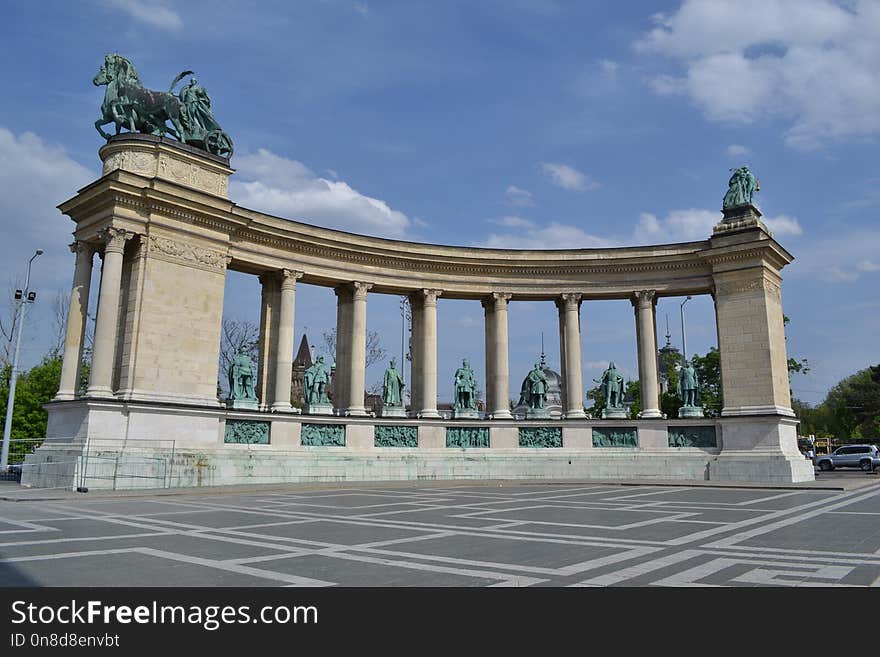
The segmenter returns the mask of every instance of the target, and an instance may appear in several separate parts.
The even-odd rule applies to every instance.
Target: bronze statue
[[[746,165],[734,170],[729,180],[729,188],[723,199],[723,209],[728,209],[744,205],[752,204],[754,192],[760,190],[759,184],[755,177]]]
[[[97,86],[106,85],[105,93],[101,108],[102,116],[95,123],[95,127],[104,138],[109,140],[111,136],[102,129],[105,124],[114,123],[117,136],[123,128],[133,132],[163,136],[168,134],[187,144],[195,146],[215,155],[231,157],[233,150],[232,140],[219,126],[212,114],[210,100],[205,89],[193,79],[180,93],[180,98],[173,94],[174,86],[193,71],[184,71],[175,78],[167,92],[154,91],[143,87],[135,68],[129,60],[118,54],[108,54],[92,83]],[[167,126],[169,120],[173,127]]]
[[[305,402],[310,405],[314,405],[329,404],[329,399],[327,392],[330,382],[330,374],[325,365],[323,356],[318,356],[314,364],[305,371],[304,376],[304,390]]]
[[[527,402],[530,409],[544,409],[546,397],[549,386],[547,378],[541,366],[541,363],[536,363],[533,369],[529,373],[526,380],[527,384]]]
[[[256,373],[253,365],[244,348],[240,348],[233,358],[228,371],[229,389],[229,399],[233,401],[256,401],[255,384]]]
[[[455,373],[454,384],[454,407],[456,410],[469,409],[476,409],[476,386],[474,373],[470,366],[467,359],[463,359],[462,366],[457,369]]]
[[[601,380],[597,381],[602,387],[605,400],[604,409],[620,409],[624,408],[625,384],[623,374],[616,368],[615,364],[612,360],[607,368],[604,372]]]
[[[396,359],[392,358],[389,367],[385,371],[382,397],[384,406],[402,406],[402,401],[403,391],[405,386],[400,372],[396,368]]]

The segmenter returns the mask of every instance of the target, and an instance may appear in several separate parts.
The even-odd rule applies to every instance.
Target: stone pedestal
[[[406,418],[407,416],[404,406],[384,406],[380,408],[378,413],[379,417],[385,417]]]
[[[474,409],[454,409],[452,417],[455,419],[477,419],[479,416],[478,412]]]
[[[255,399],[250,400],[242,399],[238,399],[234,400],[227,400],[226,407],[230,409],[255,410],[259,410],[259,402]]]
[[[682,406],[678,412],[678,418],[697,418],[704,417],[704,411],[703,407],[699,406]]]
[[[303,408],[303,413],[310,415],[333,415],[333,406],[329,403],[320,403],[318,404],[306,404]]]
[[[600,416],[603,419],[629,419],[629,412],[625,409],[602,409]]]
[[[526,412],[526,419],[546,419],[550,417],[549,411],[545,408],[529,408]]]

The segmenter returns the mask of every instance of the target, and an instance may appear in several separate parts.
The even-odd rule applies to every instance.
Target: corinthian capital
[[[114,252],[123,253],[126,241],[134,237],[135,233],[131,231],[113,227],[109,227],[99,232],[99,237],[104,243],[104,253],[110,253]]]
[[[353,295],[355,299],[366,299],[367,294],[368,290],[372,288],[374,284],[358,281],[352,283],[353,289]]]
[[[582,298],[582,294],[578,293],[563,293],[561,296],[561,301],[565,310],[578,310],[580,302]]]
[[[436,306],[438,297],[442,296],[442,290],[432,289],[422,289],[420,292],[425,306]]]
[[[655,300],[656,294],[656,290],[642,290],[633,292],[632,303],[638,308],[648,308],[652,307]]]

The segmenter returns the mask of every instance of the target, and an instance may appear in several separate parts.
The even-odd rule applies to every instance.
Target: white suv
[[[849,445],[840,447],[830,454],[816,456],[815,464],[823,471],[829,471],[839,467],[858,467],[867,472],[873,472],[875,468],[880,467],[880,451],[875,445]]]

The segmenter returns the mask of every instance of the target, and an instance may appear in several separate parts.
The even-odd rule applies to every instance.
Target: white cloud
[[[575,191],[588,191],[598,188],[600,184],[592,180],[585,174],[570,166],[563,164],[545,162],[541,164],[542,171],[549,176],[553,184],[564,189]]]
[[[827,282],[851,282],[857,280],[858,274],[848,271],[843,270],[839,267],[835,265],[822,269],[819,274],[819,277]]]
[[[536,224],[532,221],[518,216],[506,216],[500,219],[492,219],[488,221],[490,223],[501,226],[513,228],[535,228]]]
[[[733,159],[747,156],[751,154],[750,149],[745,146],[737,144],[730,144],[726,149],[726,153],[728,157]]]
[[[880,266],[876,262],[876,255],[880,250],[880,229],[855,228],[819,238],[793,252],[796,259],[791,271],[795,275],[806,275],[828,282],[834,283],[855,281],[864,273],[869,273],[880,270]]]
[[[665,55],[680,64],[679,75],[658,74],[650,82],[657,93],[685,93],[711,120],[738,123],[749,123],[770,117],[781,117],[789,122],[785,143],[796,148],[814,148],[831,139],[880,135],[880,55],[880,3],[868,0],[840,3],[829,0],[741,0],[733,3],[714,0],[685,0],[672,15],[655,15],[656,27],[634,45],[638,52]]]
[[[17,136],[7,129],[0,126],[0,200],[0,219],[3,223],[2,232],[8,238],[0,241],[0,282],[16,277],[24,277],[28,259],[38,247],[46,252],[33,264],[33,278],[39,284],[49,280],[64,287],[69,284],[72,274],[73,257],[67,248],[75,225],[55,208],[58,204],[74,196],[77,190],[100,176],[100,172],[90,170],[71,159],[62,147],[48,144],[35,134],[26,131]]]
[[[343,181],[330,180],[318,177],[301,162],[284,158],[261,148],[257,153],[235,157],[239,180],[230,182],[230,194],[240,205],[306,223],[353,232],[384,237],[404,238],[413,223],[406,215],[393,209],[384,201],[361,194]]]
[[[634,240],[637,244],[660,243],[670,243],[688,241],[705,240],[712,236],[713,227],[722,219],[721,212],[703,209],[691,208],[690,209],[674,210],[668,213],[664,219],[658,219],[655,215],[648,213],[641,214],[634,230]],[[803,231],[797,219],[786,215],[780,215],[771,217],[761,217],[775,237],[802,235]]]
[[[662,220],[650,213],[642,213],[634,230],[634,241],[639,244],[656,243],[669,243],[687,241],[704,240],[712,235],[712,227],[722,219],[720,212],[702,209],[690,208],[692,209],[676,210],[672,211]]]
[[[511,185],[505,190],[505,195],[508,203],[515,206],[523,207],[535,205],[532,193],[527,190]]]
[[[601,370],[603,371],[609,367],[610,361],[606,360],[600,360],[598,361],[587,361],[584,365],[587,370]]]
[[[612,241],[589,234],[577,227],[553,222],[546,225],[542,225],[516,217],[507,217],[501,220],[493,222],[509,227],[519,229],[514,232],[502,233],[491,233],[487,239],[477,246],[505,249],[561,249],[606,247],[615,245]]]
[[[796,218],[790,217],[786,215],[779,215],[772,217],[763,217],[762,220],[772,232],[774,237],[803,235],[803,230]]]
[[[173,31],[179,31],[183,26],[183,22],[178,12],[171,7],[169,3],[158,0],[104,0],[105,4],[128,14],[136,20],[158,28]]]

